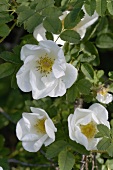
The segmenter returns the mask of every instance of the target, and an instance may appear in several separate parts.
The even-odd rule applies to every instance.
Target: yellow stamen
[[[54,61],[55,60],[47,56],[47,53],[46,55],[42,57],[38,60],[37,61],[37,66],[38,70],[42,73],[45,73],[46,75],[50,73],[52,70],[52,68]]]
[[[38,120],[36,124],[33,126],[35,127],[37,132],[43,134],[41,133],[45,134],[46,133],[45,126],[45,122],[46,118],[44,118],[39,120]]]
[[[107,94],[108,90],[108,88],[101,88],[103,89],[99,90],[99,93],[104,96]]]
[[[81,132],[89,139],[93,138],[97,132],[96,124],[95,123],[91,121],[91,122],[85,125],[80,125]]]

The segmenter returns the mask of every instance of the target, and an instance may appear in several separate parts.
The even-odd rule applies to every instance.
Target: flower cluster
[[[55,42],[46,39],[45,34],[46,30],[44,28],[42,24],[36,27],[33,34],[39,43],[38,45],[34,45],[28,44],[23,46],[21,50],[21,59],[23,62],[23,64],[19,70],[16,75],[18,87],[24,92],[28,92],[32,91],[32,97],[37,100],[43,98],[47,96],[54,97],[63,96],[66,92],[66,90],[72,86],[77,79],[78,75],[78,71],[71,63],[67,63],[62,48],[57,45],[58,44],[64,45],[64,41],[57,37],[60,35],[54,35],[54,40],[58,39],[56,44]],[[24,112],[21,119],[18,122],[16,128],[16,133],[17,137],[22,143],[24,149],[30,152],[37,152],[41,148],[43,144],[46,146],[50,145],[51,143],[55,141],[55,132],[57,132],[57,129],[54,124],[52,120],[47,113],[43,109],[30,107],[32,113],[28,113]],[[103,124],[109,128],[110,126],[108,120],[108,113],[105,107],[100,104],[96,103],[90,106],[89,109],[76,108],[73,114],[68,115],[68,123],[69,135],[70,139],[85,146],[86,150],[93,150],[97,149],[97,145],[101,138],[95,138],[95,134],[98,132],[97,127],[98,124]],[[88,15],[83,7],[85,15],[78,25],[72,29],[76,31],[80,34],[81,40],[85,35],[86,29],[94,23],[98,18],[96,11],[93,16],[88,16]],[[96,98],[99,102],[104,103],[108,103],[112,101],[112,96],[104,89],[98,92]],[[65,11],[60,18],[63,25],[63,20],[70,11]]]

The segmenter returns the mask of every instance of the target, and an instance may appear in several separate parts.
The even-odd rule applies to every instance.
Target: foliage
[[[85,163],[89,162],[89,169],[93,164],[94,160],[97,159],[97,166],[101,169],[113,169],[113,120],[113,102],[108,104],[103,104],[109,112],[109,122],[111,122],[111,127],[109,128],[101,124],[97,125],[98,132],[95,136],[95,138],[100,138],[97,148],[98,150],[87,151],[85,147],[76,142],[69,139],[67,120],[69,115],[73,113],[75,108],[79,107],[88,108],[93,103],[98,103],[96,97],[97,93],[104,87],[108,89],[108,92],[113,93],[113,68],[112,64],[113,46],[113,0],[0,0],[0,44],[1,42],[0,51],[0,165],[5,170],[19,170],[43,170],[45,169],[50,170],[58,168],[61,170],[79,169],[83,166],[82,161],[83,155],[87,158]],[[66,42],[61,48],[63,49],[66,61],[76,67],[78,71],[77,81],[69,88],[64,96],[52,98],[48,97],[33,101],[31,92],[25,93],[20,90],[17,85],[16,75],[23,63],[20,58],[21,47],[26,44],[34,44],[38,45],[38,43],[33,36],[33,32],[36,26],[38,26],[42,23],[46,33],[46,39],[53,39],[54,34],[59,36],[57,37]],[[24,150],[21,143],[16,137],[15,128],[16,130],[16,124],[21,118],[23,112],[30,112],[30,106],[44,109],[47,112],[57,128],[55,142],[46,147],[44,145],[39,152],[34,153],[30,153]],[[82,8],[83,4],[88,15],[92,16],[96,10],[99,16],[99,18],[95,23],[86,29],[85,37],[81,38],[79,33],[72,28],[77,26],[85,14]],[[68,10],[69,12],[63,20],[59,19],[63,12]],[[8,41],[10,38],[10,44]]]

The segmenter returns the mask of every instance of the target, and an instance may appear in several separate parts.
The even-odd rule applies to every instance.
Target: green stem
[[[17,22],[16,20],[13,25],[11,27],[9,31],[9,34],[8,35],[3,37],[3,38],[0,39],[0,43],[4,41],[4,39],[8,36],[15,26]]]

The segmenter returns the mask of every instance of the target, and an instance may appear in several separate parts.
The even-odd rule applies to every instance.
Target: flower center
[[[38,120],[36,124],[33,126],[35,127],[37,132],[43,134],[41,133],[45,134],[46,133],[45,126],[45,122],[46,118],[44,118],[39,120]]]
[[[105,96],[107,94],[108,90],[107,88],[103,88],[98,92],[102,95]]]
[[[95,123],[91,121],[91,122],[85,125],[80,125],[81,132],[89,139],[93,138],[97,132],[96,124]]]
[[[40,58],[37,62],[37,67],[40,72],[46,74],[46,75],[50,73],[52,71],[52,67],[54,62],[54,59],[52,59],[49,57],[48,57],[47,53],[45,56]]]

